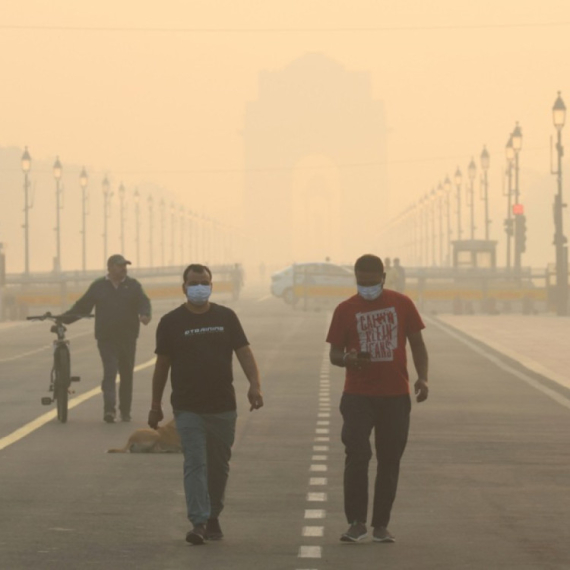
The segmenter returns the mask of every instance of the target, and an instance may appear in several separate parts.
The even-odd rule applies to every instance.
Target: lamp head
[[[514,130],[511,136],[512,140],[512,145],[515,152],[516,153],[517,153],[521,150],[522,146],[522,131],[518,123],[519,122],[517,122]]]
[[[86,188],[88,181],[88,176],[86,172],[85,167],[83,167],[81,172],[80,175],[80,186],[84,189]]]
[[[486,146],[484,146],[483,150],[480,157],[481,167],[483,171],[487,171],[489,169],[490,163],[490,156],[486,148]]]
[[[31,157],[28,151],[28,147],[26,146],[23,154],[21,159],[22,169],[24,173],[28,173],[30,171],[31,167]]]
[[[62,166],[58,156],[57,156],[53,166],[53,170],[54,178],[59,181],[61,179],[62,175]]]
[[[555,102],[552,110],[553,112],[553,119],[554,125],[559,131],[564,127],[565,121],[566,108],[564,103],[561,97],[560,90],[558,96]]]

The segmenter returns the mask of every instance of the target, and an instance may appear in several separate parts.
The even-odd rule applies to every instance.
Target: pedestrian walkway
[[[558,317],[554,315],[438,315],[437,320],[454,328],[510,358],[532,371],[537,373],[570,389],[570,317]]]

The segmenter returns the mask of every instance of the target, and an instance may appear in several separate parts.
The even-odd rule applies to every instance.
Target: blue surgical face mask
[[[378,298],[381,294],[383,290],[383,285],[384,284],[380,283],[372,286],[365,286],[357,285],[357,290],[359,295],[364,299],[368,301],[372,301]]]
[[[200,306],[205,304],[208,300],[211,294],[212,289],[210,285],[195,284],[197,285],[191,285],[186,287],[186,294],[188,299],[192,304]]]

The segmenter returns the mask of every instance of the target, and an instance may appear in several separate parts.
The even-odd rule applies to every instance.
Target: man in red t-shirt
[[[387,528],[397,488],[400,461],[407,442],[411,404],[406,358],[406,341],[409,341],[418,378],[414,385],[417,402],[424,402],[428,396],[427,374],[428,368],[428,357],[421,331],[425,327],[413,302],[406,296],[395,291],[382,289],[386,276],[381,258],[367,253],[354,263],[358,294],[341,303],[335,310],[326,340],[330,345],[330,360],[332,364],[347,368],[340,410],[343,417],[342,440],[345,446],[344,496],[345,512],[350,527],[341,537],[341,541],[356,542],[367,536],[368,483],[368,468],[371,457],[370,435],[374,428],[377,466],[372,520],[374,542],[394,542],[394,537]]]

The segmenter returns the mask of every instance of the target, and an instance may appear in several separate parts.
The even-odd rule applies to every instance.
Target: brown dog
[[[155,430],[148,428],[144,428],[138,429],[132,433],[128,440],[126,445],[122,448],[114,448],[106,450],[109,453],[177,453],[182,452],[180,439],[176,429],[174,419]]]

